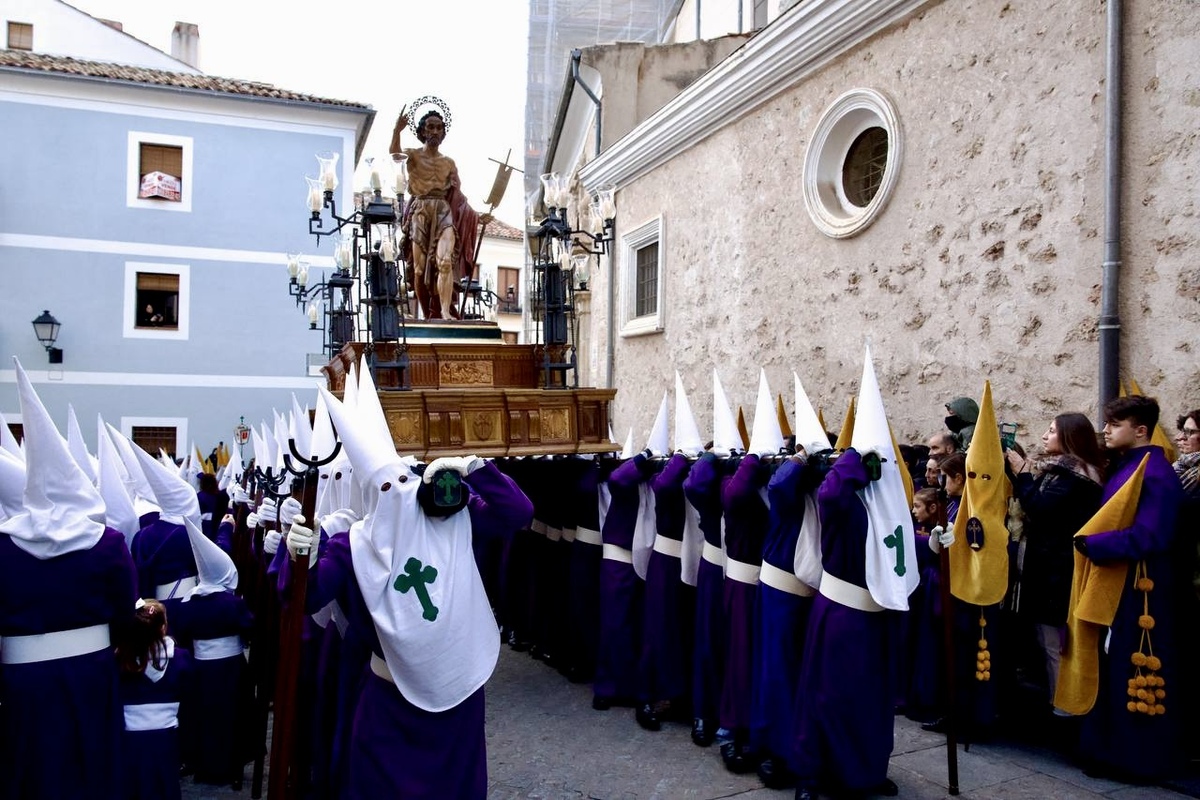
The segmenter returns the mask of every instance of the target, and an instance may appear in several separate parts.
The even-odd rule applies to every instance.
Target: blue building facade
[[[286,252],[308,253],[312,267],[332,267],[332,243],[323,238],[318,251],[307,229],[304,175],[317,176],[316,152],[336,151],[342,165],[354,165],[375,114],[368,106],[293,93],[260,84],[32,53],[0,50],[0,114],[4,131],[0,152],[0,350],[0,411],[9,422],[20,422],[11,355],[18,356],[60,427],[71,403],[94,452],[96,414],[144,444],[174,440],[168,451],[181,457],[193,441],[206,453],[221,440],[229,444],[241,416],[251,425],[288,406],[292,392],[310,405],[321,379],[310,374],[309,355],[321,353],[322,338],[287,294]],[[46,309],[62,324],[56,345],[63,351],[62,364],[51,364],[29,323]],[[353,206],[349,180],[336,192],[340,208]]]

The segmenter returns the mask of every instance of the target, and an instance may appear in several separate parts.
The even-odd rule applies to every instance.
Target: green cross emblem
[[[893,533],[883,540],[885,545],[890,549],[896,549],[896,564],[893,571],[899,576],[906,575],[905,557],[903,535],[903,527],[898,525]]]
[[[446,506],[454,506],[458,501],[458,492],[461,491],[461,481],[456,474],[446,469],[438,479],[436,484],[438,488],[442,489],[444,494],[440,504]]]
[[[402,593],[407,593],[410,588],[414,591],[423,609],[423,618],[432,622],[437,618],[438,610],[431,601],[426,585],[434,582],[438,573],[436,568],[430,565],[422,565],[421,561],[414,557],[410,557],[404,566],[404,573],[397,576],[394,583],[394,589]]]

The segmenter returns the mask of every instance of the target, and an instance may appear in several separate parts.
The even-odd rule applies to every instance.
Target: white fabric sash
[[[562,538],[563,532],[561,528],[553,526],[545,526],[544,532],[548,540],[556,542]]]
[[[547,525],[541,520],[535,517],[531,522],[529,529],[533,532],[542,535],[546,535],[547,531]]]
[[[188,594],[199,585],[197,576],[189,576],[174,582],[158,585],[155,589],[155,598],[161,600],[181,598]]]
[[[0,643],[0,663],[11,665],[41,662],[73,657],[107,649],[111,644],[108,624],[100,624],[87,627],[39,634],[7,636]]]
[[[176,702],[170,703],[148,703],[128,705],[124,705],[124,717],[125,731],[144,731],[169,729],[178,727],[178,713],[180,704]]]
[[[598,521],[601,532],[603,529],[604,525],[611,502],[611,491],[606,482],[598,483],[597,492]]]
[[[732,580],[746,584],[755,585],[759,582],[760,569],[759,565],[742,562],[726,557],[726,577]]]
[[[653,545],[653,550],[665,556],[676,558],[681,558],[683,545],[682,541],[660,535],[656,535]]]
[[[791,573],[775,566],[764,559],[761,566],[760,579],[762,584],[787,593],[803,597],[810,597],[814,595],[815,591]]]
[[[866,612],[875,612],[884,611],[883,607],[876,603],[868,590],[843,580],[826,572],[822,575],[819,590],[820,594],[834,602],[847,607]]]
[[[325,629],[332,618],[333,614],[333,604],[337,601],[332,601],[316,612],[310,615],[314,623],[320,628]]]
[[[632,565],[633,563],[633,555],[631,550],[626,549],[614,544],[604,543],[602,546],[602,558]]]
[[[576,537],[576,528],[563,528],[561,538],[568,542],[574,542]]]
[[[599,546],[603,544],[601,532],[599,531],[583,527],[576,528],[576,541],[591,545]]]
[[[709,563],[724,569],[726,564],[726,556],[723,550],[705,541],[702,550],[702,558]]]
[[[495,668],[500,648],[499,631],[474,560],[470,511],[465,508],[445,519],[426,516],[416,499],[420,480],[414,475],[404,482],[394,481],[389,491],[379,493],[375,512],[351,529],[350,539],[353,570],[374,623],[388,672],[402,695],[420,709],[436,713],[456,706],[485,684]]]
[[[656,498],[648,482],[644,482],[639,485],[639,506],[633,534],[632,547],[633,566],[639,578],[645,581],[650,557],[653,547],[653,541],[656,536],[656,517],[655,512]]]
[[[803,511],[801,527],[797,541],[794,557],[793,574],[808,586],[814,589],[819,586],[823,571],[821,545],[822,528],[816,503],[814,490],[806,494],[803,501]]]
[[[218,660],[235,656],[241,656],[243,652],[243,644],[240,636],[236,635],[207,639],[199,639],[193,640],[193,654],[196,660],[207,661]]]
[[[684,527],[682,540],[681,563],[681,580],[686,584],[693,587],[697,585],[699,564],[702,557],[704,538],[699,526],[699,512],[690,502],[685,500],[684,507]]]

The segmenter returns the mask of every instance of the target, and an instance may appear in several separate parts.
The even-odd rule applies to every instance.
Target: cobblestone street
[[[701,750],[691,743],[688,726],[665,722],[662,732],[645,732],[634,721],[632,709],[592,710],[590,686],[571,684],[545,665],[505,647],[487,690],[490,800],[594,798],[598,800],[691,800],[791,798],[792,792],[766,790],[755,776],[735,776],[724,769],[716,746]],[[1087,800],[1169,800],[1188,796],[1156,787],[1134,787],[1088,777],[1078,768],[1054,752],[1003,741],[972,745],[970,752],[959,751],[960,798]],[[922,731],[918,724],[898,716],[890,776],[899,785],[901,797],[922,800],[947,797],[944,737]],[[183,796],[187,800],[214,800],[249,796],[249,781],[240,795],[227,789],[196,786],[185,780]]]

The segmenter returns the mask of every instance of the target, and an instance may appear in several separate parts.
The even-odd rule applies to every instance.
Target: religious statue
[[[461,318],[462,311],[454,305],[456,289],[462,279],[472,274],[475,261],[476,233],[479,224],[487,224],[491,218],[489,214],[479,214],[471,208],[461,190],[461,185],[455,161],[438,150],[451,124],[449,109],[438,98],[424,97],[414,104],[412,112],[402,109],[396,121],[389,151],[396,162],[403,161],[407,168],[410,199],[403,211],[401,253],[412,269],[412,281],[422,316],[426,319]],[[412,128],[422,148],[402,148],[400,144],[401,133],[406,126]],[[416,119],[416,115],[426,104],[435,106]]]

